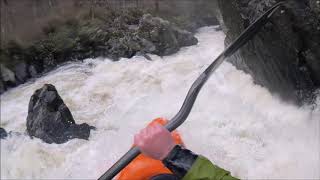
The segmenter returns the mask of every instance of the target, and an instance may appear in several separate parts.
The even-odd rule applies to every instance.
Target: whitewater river
[[[206,67],[224,48],[224,34],[220,31],[215,31],[213,27],[201,28],[197,34],[199,45],[184,48],[176,54],[165,57],[151,56],[154,61],[149,61],[142,57],[136,57],[115,62],[105,59],[90,59],[80,63],[70,63],[59,68],[45,76],[9,91],[1,96],[1,126],[7,130],[17,132],[5,140],[1,140],[1,179],[37,178],[66,179],[96,179],[123,154],[128,150],[132,142],[133,134],[143,127],[152,119],[158,117],[172,118],[179,109],[188,89],[195,79]],[[254,84],[251,77],[238,70],[229,63],[225,62],[211,78],[204,87],[197,100],[194,108],[188,120],[179,129],[187,147],[193,151],[204,155],[217,164],[231,171],[234,176],[251,179],[285,178],[320,179],[320,108],[316,107],[313,111],[308,107],[299,108],[281,101],[278,97],[272,95],[264,88]],[[47,144],[36,138],[32,139],[26,135],[26,122],[28,103],[30,98],[34,91],[46,83],[50,83],[56,86],[61,96],[71,111],[77,123],[87,123],[96,127],[97,131],[92,131],[89,141],[75,139],[63,144]]]

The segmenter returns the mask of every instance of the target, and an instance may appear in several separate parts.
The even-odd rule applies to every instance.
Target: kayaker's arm
[[[168,130],[162,126],[158,124],[154,124],[146,127],[136,134],[134,140],[134,144],[137,145],[144,155],[148,156],[154,159],[162,160],[163,164],[177,176],[183,180],[194,180],[198,179],[209,180],[237,180],[237,178],[232,177],[229,172],[217,166],[212,164],[209,160],[204,157],[200,155],[195,154],[189,150],[185,149],[178,145],[176,145],[172,136]]]
[[[237,178],[231,176],[229,172],[213,164],[206,158],[200,155],[195,154],[189,150],[183,148],[178,145],[176,145],[166,158],[162,161],[166,167],[172,171],[176,175],[180,178],[184,180],[204,179],[209,180],[237,180]]]

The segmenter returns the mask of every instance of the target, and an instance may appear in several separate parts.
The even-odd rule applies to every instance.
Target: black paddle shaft
[[[220,54],[212,64],[210,64],[208,68],[198,77],[189,90],[187,95],[184,101],[182,106],[179,111],[168,123],[165,127],[170,131],[174,130],[182,124],[187,118],[191,111],[195,101],[201,89],[206,82],[214,71],[220,66],[225,59],[233,54],[246,43],[256,34],[257,34],[264,25],[269,21],[271,17],[279,8],[284,2],[280,2],[272,7],[261,16],[253,23],[227,48]],[[138,147],[133,147],[122,157],[106,172],[98,180],[110,180],[114,177],[124,168],[136,157],[141,153]]]

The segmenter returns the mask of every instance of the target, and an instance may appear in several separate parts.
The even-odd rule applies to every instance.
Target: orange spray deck
[[[156,160],[148,157],[142,154],[141,154],[135,158],[129,165],[120,172],[117,178],[117,180],[149,180],[150,178],[159,174],[173,174],[170,170],[166,168],[160,160]],[[184,144],[180,135],[177,131],[173,131],[171,134],[174,139],[175,143],[184,146]],[[155,124],[159,124],[164,125],[168,122],[166,119],[162,118],[157,118],[147,125],[150,126]]]

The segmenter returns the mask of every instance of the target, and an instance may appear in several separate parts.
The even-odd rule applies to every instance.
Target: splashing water
[[[179,109],[188,89],[196,78],[224,48],[224,34],[213,27],[207,27],[199,30],[197,34],[200,43],[195,46],[184,48],[176,54],[162,58],[151,55],[153,62],[140,57],[113,62],[107,59],[88,59],[81,63],[71,63],[63,66],[33,82],[20,86],[5,93],[1,97],[1,127],[21,134],[14,133],[5,140],[1,140],[1,178],[28,179],[26,178],[96,179],[130,148],[134,133],[145,126],[148,122],[157,117],[165,117],[171,119]],[[320,178],[320,130],[319,126],[320,108],[313,109],[306,107],[300,108],[283,102],[277,97],[271,95],[266,89],[254,84],[251,77],[238,70],[226,61],[210,79],[205,86],[199,96],[189,118],[179,129],[188,148],[207,157],[218,165],[231,171],[233,175],[242,178],[254,179],[287,178],[316,179]],[[34,91],[46,83],[50,83],[55,85],[59,93],[71,111],[77,123],[86,123],[96,126],[97,130],[92,132],[89,141],[75,139],[63,144],[47,144],[36,138],[32,139],[25,134],[28,103],[30,97]]]

